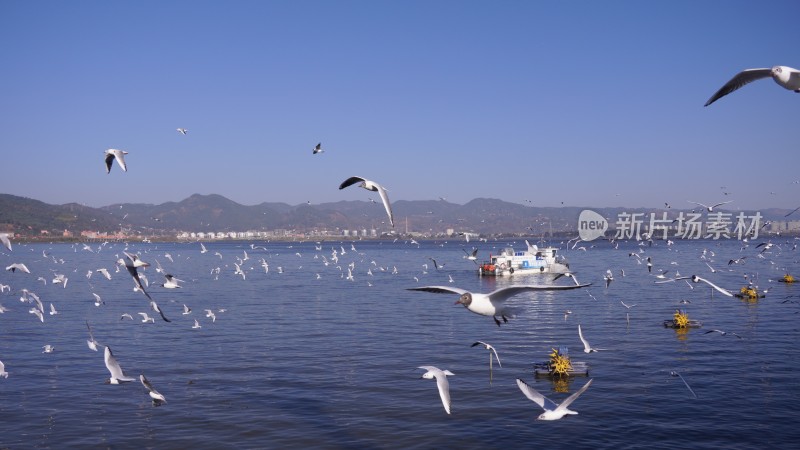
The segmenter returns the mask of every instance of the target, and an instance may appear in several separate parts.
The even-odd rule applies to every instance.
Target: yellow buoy
[[[688,314],[680,310],[676,310],[674,317],[674,321],[675,325],[679,328],[686,328],[689,322]]]

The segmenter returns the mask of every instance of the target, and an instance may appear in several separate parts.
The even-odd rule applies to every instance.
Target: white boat
[[[510,247],[505,248],[497,255],[490,255],[490,260],[479,265],[479,274],[490,276],[505,276],[519,274],[532,274],[549,273],[554,274],[565,273],[569,272],[569,265],[565,257],[558,255],[558,249],[553,247],[540,248],[535,245],[531,245],[526,239],[527,251],[516,251]]]

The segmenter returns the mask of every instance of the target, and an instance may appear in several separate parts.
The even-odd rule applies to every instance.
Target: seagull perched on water
[[[340,184],[339,189],[343,189],[359,182],[361,182],[360,187],[372,191],[377,191],[379,194],[389,218],[391,227],[394,227],[393,216],[389,199],[385,188],[373,181],[360,177],[354,176],[347,179]]]
[[[108,384],[119,384],[122,382],[127,382],[134,381],[136,378],[125,376],[119,364],[113,355],[109,346],[105,346],[104,356],[105,364],[110,373],[110,378],[105,382]]]
[[[517,294],[525,291],[550,290],[562,290],[583,287],[589,285],[575,286],[530,285],[529,285],[524,286],[513,286],[497,289],[487,294],[469,292],[463,289],[444,286],[429,286],[414,288],[409,288],[408,290],[432,292],[435,293],[453,293],[461,295],[454,304],[462,304],[470,311],[477,314],[487,316],[491,316],[497,325],[500,326],[501,322],[497,319],[497,315],[501,317],[505,323],[509,322],[506,316],[512,315],[512,310],[505,305],[505,300]]]
[[[565,399],[561,404],[557,404],[540,393],[520,379],[516,379],[517,383],[520,389],[526,397],[537,404],[544,409],[543,413],[536,418],[539,420],[557,420],[569,414],[572,415],[579,414],[575,411],[568,409],[569,405],[577,399],[591,384],[594,379],[591,379],[580,389]]]
[[[3,362],[1,360],[0,362],[0,377],[7,378],[8,378],[9,375],[7,371],[5,371],[5,367]]]
[[[763,68],[747,69],[737,74],[721,88],[706,102],[704,106],[708,106],[722,97],[735,91],[749,83],[764,78],[772,77],[775,82],[784,88],[796,92],[800,92],[800,71],[791,67],[783,66],[775,66],[771,68]]]
[[[140,374],[140,380],[142,384],[148,391],[150,398],[151,396],[153,406],[159,406],[164,403],[166,403],[165,397],[157,391],[145,377],[143,374]]]
[[[436,379],[438,390],[445,410],[447,414],[451,414],[451,401],[449,391],[449,383],[446,376],[452,376],[456,375],[448,370],[441,370],[434,366],[420,366],[417,368],[426,370],[426,373],[423,374],[421,378],[426,379]]]
[[[123,156],[129,152],[116,149],[109,149],[105,151],[105,162],[107,169],[107,173],[111,173],[110,172],[113,162],[115,159],[123,171],[127,172],[126,164]]]

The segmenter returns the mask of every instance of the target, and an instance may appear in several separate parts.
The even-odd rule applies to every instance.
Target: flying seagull
[[[98,343],[95,339],[93,335],[92,330],[87,320],[86,323],[88,330],[90,338],[91,339],[87,340],[87,344],[90,349],[94,351],[98,351],[97,348]]]
[[[385,188],[373,181],[360,177],[354,176],[347,179],[340,184],[339,189],[343,189],[359,182],[361,182],[360,187],[372,191],[377,191],[379,194],[389,218],[391,226],[394,227],[393,216],[389,199]]]
[[[181,287],[178,283],[178,282],[182,282],[184,281],[177,278],[170,274],[165,274],[165,277],[166,281],[161,285],[165,288],[173,289],[177,288],[181,288]]]
[[[771,68],[765,68],[747,69],[737,74],[713,95],[705,104],[706,107],[722,97],[733,92],[751,82],[764,78],[772,77],[775,82],[786,89],[796,92],[800,92],[800,71],[791,67],[783,66],[775,66]]]
[[[128,260],[123,260],[122,258],[118,259],[117,264],[125,266],[127,270],[134,280],[136,287],[143,292],[148,299],[152,301],[150,296],[145,290],[138,271],[138,267],[146,267],[150,264],[139,259],[137,255],[124,252]]]
[[[123,171],[127,172],[127,168],[124,159],[124,155],[128,154],[128,152],[116,149],[109,149],[105,151],[105,162],[107,169],[107,173],[110,173],[111,167],[115,158]]]
[[[314,147],[312,154],[316,154],[324,152],[324,150],[321,145],[321,142]]]
[[[490,383],[492,380],[492,364],[493,366],[492,354],[498,362],[499,367],[502,367],[500,360],[495,348],[491,345],[482,341],[476,341],[470,346],[473,347],[480,345],[490,351],[489,355],[490,379]]]
[[[733,202],[731,201],[727,201],[718,203],[711,206],[706,205],[702,203],[691,201],[687,202],[692,203],[703,207],[707,209],[708,212],[712,212],[714,208],[729,203]]]
[[[716,290],[724,295],[729,297],[733,297],[732,293],[726,289],[722,288],[703,278],[696,275],[691,275],[693,276],[685,278],[690,278],[693,283],[703,282],[707,284]]]
[[[159,406],[164,403],[166,403],[166,400],[164,396],[156,390],[146,378],[143,374],[140,374],[140,380],[142,384],[148,391],[150,398],[151,396],[153,406]]]
[[[183,135],[186,135],[188,131],[187,129],[183,128],[177,128],[176,130]]]
[[[537,420],[558,420],[568,414],[578,414],[577,412],[568,409],[569,405],[577,399],[591,384],[594,379],[590,379],[581,389],[571,395],[560,404],[557,404],[537,391],[520,379],[517,379],[517,383],[520,389],[526,397],[537,404],[544,409],[544,412],[538,416]]]
[[[426,379],[436,379],[438,389],[445,410],[447,414],[451,414],[451,401],[449,391],[449,383],[446,376],[454,376],[454,374],[448,370],[441,370],[434,366],[421,366],[417,368],[426,370],[427,372],[423,374],[421,378]]]
[[[9,235],[6,233],[0,233],[0,242],[10,251],[12,251],[11,243],[9,239]]]
[[[590,353],[600,351],[606,349],[595,348],[591,347],[587,340],[584,337],[582,331],[580,323],[578,326],[579,337],[584,347],[584,352],[586,353]]]
[[[588,285],[570,286],[536,285],[513,286],[497,289],[487,294],[475,293],[459,288],[444,286],[427,286],[415,288],[409,288],[408,290],[432,292],[435,293],[454,293],[460,296],[454,304],[462,304],[470,311],[477,314],[492,317],[499,327],[501,323],[496,316],[501,317],[505,323],[509,322],[506,316],[512,315],[512,310],[505,305],[505,300],[519,293],[526,291],[543,291],[573,289],[588,286]]]
[[[692,397],[697,398],[697,394],[694,393],[694,389],[690,386],[679,372],[675,370],[659,370],[656,372],[666,372],[670,374],[668,375],[672,377],[676,377],[680,378],[683,383],[692,395]]]
[[[125,376],[119,364],[112,353],[110,347],[106,346],[105,348],[104,357],[106,366],[109,371],[111,376],[107,381],[107,384],[119,384],[122,382],[126,382],[135,381],[136,378]]]
[[[737,338],[741,339],[743,338],[734,332],[728,332],[721,330],[717,329],[713,329],[708,331],[707,331],[703,334],[715,333],[715,332],[720,334],[724,336],[729,334],[737,337]]]
[[[20,270],[22,272],[30,274],[30,271],[24,263],[14,263],[6,267],[6,270],[10,270],[13,274],[16,270]]]

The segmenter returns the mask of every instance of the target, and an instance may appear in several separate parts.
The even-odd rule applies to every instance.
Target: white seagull
[[[181,288],[181,286],[177,283],[179,282],[183,282],[183,280],[178,279],[172,275],[170,274],[165,274],[165,276],[166,282],[161,285],[165,288],[173,289],[177,288]]]
[[[24,263],[14,263],[6,267],[6,271],[11,271],[13,274],[16,270],[20,270],[22,272],[30,274],[31,273],[30,271]]]
[[[135,381],[136,378],[125,376],[119,364],[113,355],[109,346],[105,346],[104,356],[105,364],[110,373],[110,378],[105,382],[108,384],[119,384],[122,382],[126,382]]]
[[[91,339],[87,340],[87,344],[90,349],[94,351],[98,351],[97,348],[98,343],[95,339],[92,332],[91,328],[87,320],[86,323],[89,333],[90,338]]]
[[[150,317],[146,312],[140,312],[138,313],[141,317],[142,315],[142,322],[145,323],[154,323],[154,318]]]
[[[717,329],[713,329],[708,331],[707,331],[703,334],[715,333],[715,332],[720,334],[723,336],[730,334],[737,337],[737,338],[741,339],[743,338],[734,332],[728,332],[721,330]]]
[[[596,351],[607,350],[605,349],[595,348],[591,347],[587,340],[584,337],[582,333],[581,325],[579,323],[578,327],[579,337],[584,347],[584,352],[587,353],[598,352]]]
[[[154,406],[159,406],[163,403],[166,403],[166,400],[164,396],[156,390],[146,378],[143,374],[140,374],[140,380],[142,384],[148,391],[150,397]]]
[[[711,206],[706,205],[702,203],[691,201],[687,202],[691,203],[704,207],[709,212],[713,212],[713,208],[729,203],[733,202],[731,201],[727,201],[718,203]]]
[[[497,319],[497,315],[501,317],[505,323],[509,322],[506,316],[512,315],[512,310],[505,305],[505,300],[519,293],[527,291],[548,290],[562,290],[583,287],[589,285],[573,286],[529,285],[523,286],[513,286],[497,289],[487,294],[475,293],[459,288],[444,286],[427,286],[415,288],[409,288],[408,290],[432,292],[435,293],[453,293],[461,295],[454,304],[462,304],[470,311],[477,314],[492,317],[497,325],[500,326],[501,322]]]
[[[703,282],[707,284],[724,295],[728,297],[733,297],[733,294],[729,291],[716,285],[709,281],[696,275],[692,275],[694,276],[690,277],[693,283]],[[690,278],[688,277],[682,277],[685,278]]]
[[[321,142],[314,147],[312,154],[316,154],[324,152],[324,150],[321,145]]]
[[[490,383],[492,379],[492,366],[493,364],[492,353],[498,362],[499,367],[502,367],[500,360],[495,348],[491,345],[482,341],[476,341],[470,346],[473,347],[480,345],[490,351],[489,355],[490,377]]]
[[[7,378],[8,378],[9,375],[7,371],[5,371],[5,367],[3,362],[1,360],[0,362],[0,377]]]
[[[11,243],[9,239],[9,235],[6,233],[0,233],[0,242],[10,251],[12,251]]]
[[[593,380],[591,379],[580,389],[568,397],[560,404],[555,403],[537,391],[520,379],[516,379],[517,383],[520,389],[526,397],[534,402],[544,409],[544,412],[538,416],[537,420],[558,420],[568,414],[579,414],[567,408],[573,402],[589,387]]]
[[[610,269],[608,269],[605,276],[604,277],[606,288],[607,289],[612,281],[614,280],[613,275]]]
[[[41,322],[44,322],[44,318],[43,313],[41,310],[34,307],[29,310],[29,313],[33,314],[37,316]]]
[[[186,315],[191,314],[192,310],[188,306],[184,304],[183,307],[183,313],[181,314]]]
[[[394,227],[393,216],[389,199],[385,188],[375,182],[361,177],[353,176],[342,182],[339,187],[340,190],[357,183],[361,181],[360,187],[364,188],[364,189],[378,192],[389,218],[391,226]]]
[[[188,131],[187,129],[183,128],[177,128],[176,130],[183,135],[186,135]]]
[[[775,82],[785,89],[800,93],[800,71],[791,67],[783,66],[775,66],[771,68],[763,68],[747,69],[737,74],[721,88],[706,102],[704,106],[708,106],[722,97],[733,92],[751,82],[764,78],[772,77]]]
[[[445,410],[447,414],[451,414],[451,402],[449,390],[449,383],[446,376],[454,376],[454,374],[448,370],[441,370],[434,366],[419,366],[418,368],[426,371],[421,378],[426,379],[436,379],[438,390]]]
[[[102,268],[94,270],[97,272],[99,272],[108,280],[112,279],[111,278],[111,276],[107,269],[103,268]]]
[[[110,173],[111,168],[114,160],[116,159],[118,164],[122,169],[123,171],[127,172],[126,164],[124,159],[124,155],[128,154],[128,152],[116,149],[109,149],[105,151],[105,162],[107,169],[107,173]]]

